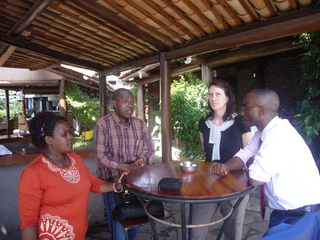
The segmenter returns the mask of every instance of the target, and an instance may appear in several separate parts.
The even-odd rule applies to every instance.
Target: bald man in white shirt
[[[303,139],[289,121],[278,117],[279,101],[278,94],[272,90],[268,89],[255,89],[248,93],[245,98],[243,104],[242,114],[244,123],[249,127],[256,126],[258,130],[252,139],[245,148],[240,150],[236,155],[224,164],[215,164],[212,170],[214,174],[221,176],[227,175],[230,171],[247,168],[249,173],[249,181],[252,186],[264,185],[264,192],[270,206],[273,210],[270,217],[269,229],[265,234],[263,239],[276,239],[274,234],[280,234],[281,239],[293,239],[298,236],[301,239],[318,239],[318,228],[317,223],[310,229],[310,225],[316,217],[320,223],[320,191],[313,186],[320,186],[320,179],[319,172],[309,148]]]

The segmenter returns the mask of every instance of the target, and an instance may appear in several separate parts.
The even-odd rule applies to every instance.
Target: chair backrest
[[[26,124],[26,117],[24,116],[18,116],[18,120],[19,124]]]

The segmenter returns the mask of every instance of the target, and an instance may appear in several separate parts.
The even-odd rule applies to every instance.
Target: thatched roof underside
[[[320,30],[320,11],[317,3],[310,0],[94,0],[24,0],[2,0],[0,4],[0,66],[15,68],[26,68],[31,70],[48,69],[58,69],[61,63],[93,70],[102,71],[107,74],[119,74],[119,72],[126,71],[122,78],[126,82],[138,82],[147,83],[159,80],[159,55],[165,53],[167,57],[172,63],[172,73],[181,73],[198,69],[200,64],[206,63],[213,67],[277,52],[293,50],[292,41],[292,35],[308,31]]]

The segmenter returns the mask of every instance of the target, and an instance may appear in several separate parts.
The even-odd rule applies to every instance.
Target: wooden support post
[[[6,128],[9,133],[9,127],[10,113],[9,108],[10,110],[9,103],[10,105],[9,98],[9,90],[5,90],[5,100],[6,116],[6,120],[7,118],[6,124]]]
[[[20,98],[22,103],[22,116],[26,116],[26,108],[25,99],[25,95],[24,90],[22,90]]]
[[[155,126],[154,121],[153,114],[154,116],[154,101],[153,97],[149,99],[148,104],[148,125],[150,130],[152,131]]]
[[[59,102],[60,116],[62,116],[68,119],[68,112],[67,107],[66,98],[64,90],[64,88],[66,85],[66,77],[64,77],[60,80],[59,93]]]
[[[207,63],[203,63],[205,64],[201,64],[201,68],[202,82],[207,85],[209,85],[207,84],[213,80],[212,72],[212,69],[209,67]]]
[[[166,53],[160,53],[160,85],[161,107],[161,122],[162,156],[162,162],[172,161],[172,127],[170,96],[170,87],[171,83],[170,74],[170,61],[166,61],[165,56]]]
[[[138,113],[137,117],[143,120],[145,120],[145,114],[144,97],[144,85],[138,84],[137,95],[137,99]]]
[[[99,93],[100,111],[100,117],[102,117],[108,114],[108,97],[106,85],[106,75],[101,71],[99,71]]]

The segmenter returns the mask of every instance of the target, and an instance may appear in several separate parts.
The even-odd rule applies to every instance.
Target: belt
[[[320,210],[320,204],[316,204],[314,205],[309,205],[305,206],[292,210],[287,210],[290,211],[294,211],[302,213],[309,213],[313,212],[318,211]]]
[[[281,212],[285,215],[292,216],[301,216],[305,214],[314,212],[319,211],[320,211],[320,204],[317,204],[313,205],[307,205],[296,209],[288,210],[284,210]]]

